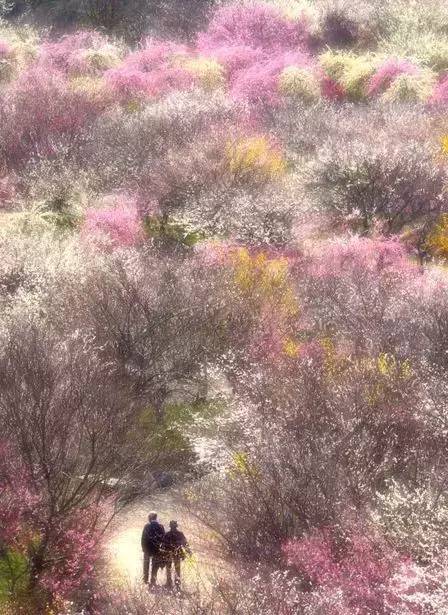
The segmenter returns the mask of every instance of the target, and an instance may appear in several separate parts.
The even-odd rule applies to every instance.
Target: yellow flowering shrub
[[[356,56],[350,53],[327,51],[319,57],[320,64],[327,75],[342,86],[346,93],[347,98],[353,101],[363,100],[366,96],[366,85],[376,69],[377,61],[371,55],[360,55]]]
[[[318,81],[315,76],[308,70],[293,66],[289,66],[284,69],[280,75],[279,82],[279,86],[280,92],[284,95],[308,102],[314,102],[320,98],[320,86]]]
[[[320,344],[324,352],[324,366],[326,371],[329,376],[334,376],[341,370],[342,366],[337,356],[336,349],[334,342],[330,337],[326,337],[321,340]]]
[[[230,477],[236,478],[237,476],[248,478],[255,478],[259,476],[259,472],[255,465],[251,462],[247,453],[243,452],[237,452],[233,454],[232,465],[229,472]]]
[[[182,66],[196,78],[204,89],[210,91],[218,89],[224,86],[225,82],[225,76],[224,67],[216,60],[212,58],[202,57],[188,59]]]
[[[264,179],[273,180],[281,178],[286,173],[286,163],[281,153],[272,146],[267,138],[263,136],[241,139],[228,144],[227,149],[227,156],[229,168],[232,175],[239,178],[243,178],[246,176],[256,175],[260,176]]]
[[[394,355],[386,353],[382,353],[375,357],[369,357],[353,358],[348,355],[338,353],[334,342],[329,336],[320,340],[320,344],[324,352],[324,366],[327,377],[333,380],[339,377],[343,377],[352,373],[357,373],[361,376],[368,376],[372,379],[372,383],[368,387],[367,395],[369,404],[372,404],[378,401],[388,389],[389,385],[394,381],[407,381],[412,375],[411,363],[407,360],[398,360]]]
[[[411,363],[407,360],[401,361],[397,359],[392,354],[382,353],[376,357],[363,359],[358,362],[356,368],[365,374],[366,373],[372,377],[372,381],[366,389],[366,400],[368,404],[372,406],[382,402],[387,398],[389,392],[393,391],[394,385],[393,383],[399,381],[406,382],[412,375]]]
[[[398,361],[392,354],[382,353],[377,357],[376,364],[377,369],[380,374],[385,377],[396,377],[407,380],[411,375],[411,368],[408,360],[402,361]]]
[[[290,338],[286,338],[283,342],[283,351],[285,355],[291,358],[295,358],[299,356],[300,352],[300,344]]]
[[[448,258],[448,214],[443,214],[436,225],[427,237],[425,244],[426,248],[432,255],[443,258]],[[448,137],[445,137],[446,141],[446,145],[448,148]]]
[[[289,272],[288,261],[284,258],[277,258],[271,259],[263,252],[252,256],[247,248],[240,248],[233,254],[233,262],[235,274],[235,282],[242,291],[254,298],[256,302],[270,303],[284,315],[292,316],[298,314],[298,303],[292,288],[289,283]]]

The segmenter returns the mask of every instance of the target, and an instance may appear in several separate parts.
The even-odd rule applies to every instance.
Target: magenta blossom
[[[104,246],[119,247],[131,247],[136,245],[140,240],[142,236],[141,222],[137,205],[135,201],[126,197],[117,197],[112,204],[104,203],[101,207],[93,208],[87,210],[82,232],[84,236]]]
[[[174,90],[184,90],[190,88],[194,81],[193,76],[176,63],[176,56],[183,56],[188,52],[184,46],[168,43],[150,43],[142,49],[127,56],[121,66],[116,69],[111,69],[105,73],[105,78],[114,95],[122,102],[130,102],[135,100],[162,96]]]
[[[228,45],[245,46],[262,49],[270,53],[277,53],[300,48],[307,49],[309,34],[305,19],[297,20],[288,20],[277,8],[265,4],[253,3],[248,5],[232,5],[219,9],[212,20],[207,31],[198,36],[198,48],[202,51],[212,51],[216,48]]]
[[[337,590],[342,592],[344,604],[360,615],[367,615],[373,613],[383,613],[389,597],[387,587],[394,573],[399,570],[405,560],[384,541],[365,532],[355,531],[342,537],[336,528],[324,528],[313,532],[302,538],[289,541],[283,548],[288,564],[307,576],[317,588],[324,590]]]
[[[66,74],[83,74],[91,71],[91,68],[85,58],[85,54],[87,51],[99,49],[107,43],[107,38],[97,32],[85,31],[81,31],[74,34],[67,35],[54,42],[46,42],[41,46],[38,58],[38,64],[47,70],[60,71]]]
[[[235,79],[231,89],[231,93],[236,100],[241,100],[249,102],[253,104],[266,104],[269,106],[278,106],[281,102],[281,98],[279,94],[278,82],[280,74],[285,67],[290,66],[297,66],[301,68],[308,68],[311,64],[311,60],[306,54],[299,52],[288,52],[274,57],[271,59],[254,64],[245,70],[240,71]]]
[[[389,58],[382,64],[379,67],[369,81],[367,88],[367,94],[372,97],[380,94],[389,88],[397,77],[401,75],[415,75],[419,72],[419,68],[409,61],[405,59]]]
[[[448,76],[445,76],[439,81],[435,87],[431,97],[429,101],[430,104],[439,105],[446,105],[448,102]]]

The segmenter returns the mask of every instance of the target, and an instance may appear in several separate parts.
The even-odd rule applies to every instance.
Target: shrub
[[[56,150],[58,141],[62,138],[75,139],[81,130],[95,119],[107,105],[109,99],[93,98],[78,90],[74,92],[61,74],[50,72],[41,67],[34,67],[22,73],[19,78],[8,91],[0,106],[0,111],[3,121],[0,148],[2,157],[8,167],[14,167],[35,156],[51,157]]]
[[[418,58],[431,68],[438,71],[443,69],[446,64],[446,36],[448,29],[446,14],[446,5],[444,0],[432,0],[426,3],[420,3],[416,1],[409,2],[398,0],[387,5],[383,11],[384,17],[385,32],[380,41],[380,48],[388,55],[397,55],[401,57]]]
[[[8,176],[0,178],[0,209],[6,209],[10,208],[16,194],[16,188],[14,180],[11,177]]]
[[[365,99],[367,84],[375,69],[375,63],[370,56],[357,56],[347,53],[327,51],[319,57],[319,61],[322,68],[328,77],[341,86],[348,99],[354,101]]]
[[[106,201],[101,207],[88,209],[86,215],[82,230],[83,234],[88,238],[103,243],[107,246],[109,243],[114,247],[131,247],[137,244],[142,234],[141,221],[140,223],[139,214],[135,200],[124,195],[121,197],[114,197],[112,204],[108,205]]]
[[[186,70],[193,75],[202,87],[206,90],[213,90],[223,87],[225,83],[224,68],[218,61],[210,58],[202,57],[198,57],[186,61],[183,65]]]
[[[433,91],[436,79],[434,74],[428,71],[424,71],[419,75],[411,75],[403,74],[396,77],[393,82],[383,95],[382,100],[389,103],[415,103],[428,101]]]
[[[349,47],[354,45],[357,40],[359,32],[359,24],[345,11],[343,6],[337,4],[334,6],[327,6],[325,12],[321,17],[321,21],[320,25],[322,38],[330,47]]]
[[[105,75],[106,81],[120,102],[125,103],[163,96],[173,90],[186,89],[191,86],[193,80],[191,75],[184,69],[177,65],[174,61],[178,56],[182,57],[186,52],[185,47],[171,43],[156,43],[148,42],[143,49],[130,54],[126,57],[120,67],[107,71]]]
[[[181,176],[186,176],[192,168],[196,183],[202,184],[210,174],[214,181],[221,183],[220,175],[215,175],[216,168],[221,169],[226,138],[233,133],[232,124],[238,120],[245,123],[246,112],[219,92],[210,93],[206,98],[200,90],[188,92],[177,92],[160,101],[145,106],[135,113],[129,113],[124,108],[115,109],[113,113],[103,115],[92,128],[80,155],[80,159],[84,162],[96,191],[105,194],[119,191],[140,192],[144,201],[152,204],[166,189],[166,184],[173,178],[172,193]],[[211,140],[210,158],[205,155],[204,144]],[[194,143],[198,144],[197,148],[192,147]],[[212,135],[214,129],[216,137]]]
[[[311,71],[293,66],[285,68],[280,75],[279,84],[280,92],[284,95],[296,99],[302,100],[306,102],[314,102],[320,98],[320,89],[318,81]]]
[[[446,259],[448,256],[448,215],[443,214],[428,235],[425,244],[426,249],[434,256]]]
[[[408,485],[392,480],[385,491],[378,494],[376,504],[372,512],[372,519],[388,539],[401,553],[410,554],[424,564],[428,564],[434,557],[446,550],[448,543],[448,503],[445,495],[436,491],[431,485],[414,488]]]
[[[319,13],[319,18],[317,38],[324,45],[333,48],[355,48],[359,49],[375,47],[383,32],[382,16],[380,7],[376,2],[359,0],[355,2],[351,0],[336,0],[336,2],[325,1],[318,3]]]
[[[324,97],[330,100],[341,100],[345,97],[345,92],[342,86],[332,79],[326,75],[323,75],[321,79],[321,89],[323,97]]]
[[[21,70],[25,69],[34,59],[37,53],[37,46],[38,38],[35,32],[31,29],[6,27],[4,24],[0,24],[0,62],[0,84],[5,85],[17,77]]]
[[[256,105],[274,107],[280,104],[281,100],[279,94],[279,78],[282,71],[285,67],[295,66],[299,68],[306,68],[310,67],[311,62],[309,57],[301,53],[290,52],[272,57],[273,59],[254,64],[245,70],[238,72],[232,85],[231,92],[236,99],[246,101]]]
[[[239,72],[243,71],[256,64],[263,63],[266,59],[264,51],[258,48],[254,48],[249,46],[233,45],[228,45],[211,49],[208,53],[224,66],[226,71],[226,76],[231,85],[232,85]]]
[[[371,78],[368,85],[368,92],[369,96],[376,96],[382,93],[390,87],[398,76],[403,75],[417,75],[420,69],[414,64],[407,60],[403,59],[389,58],[382,63],[376,70],[374,75]]]
[[[67,35],[55,42],[45,42],[40,48],[37,62],[48,70],[56,70],[72,76],[83,75],[94,75],[99,74],[119,64],[121,53],[120,48],[110,43],[108,39],[95,32],[85,32],[81,31],[71,35]]]
[[[429,98],[429,102],[436,105],[440,104],[442,105],[448,103],[448,78],[442,78],[439,83],[435,85],[434,90],[430,99]]]
[[[345,218],[347,224],[351,221],[364,233],[371,231],[376,219],[384,223],[384,231],[388,233],[399,233],[406,225],[421,224],[425,230],[445,209],[444,168],[435,166],[431,150],[417,143],[408,144],[405,148],[401,146],[391,148],[378,146],[357,142],[343,148],[323,153],[311,166],[311,179],[307,185],[318,207],[322,207],[331,212],[340,220]]]
[[[302,539],[290,541],[283,547],[289,564],[306,574],[313,584],[329,589],[341,591],[347,607],[360,614],[364,614],[384,612],[387,602],[387,585],[394,572],[398,569],[400,562],[398,554],[389,548],[387,544],[376,537],[370,536],[368,532],[345,534],[341,528],[331,528],[315,531]]]
[[[231,45],[246,46],[262,49],[271,54],[289,50],[294,52],[298,47],[306,48],[308,40],[308,33],[304,20],[288,20],[277,8],[257,2],[244,5],[235,4],[218,9],[212,19],[206,32],[199,35],[198,44],[201,50],[211,51],[215,48]]]
[[[253,174],[259,176],[261,180],[279,179],[285,172],[286,165],[281,153],[272,146],[265,136],[243,139],[234,143],[230,143],[227,148],[227,154],[230,172],[238,181],[244,181],[246,176]]]

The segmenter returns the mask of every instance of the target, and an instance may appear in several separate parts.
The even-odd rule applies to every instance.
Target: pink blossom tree
[[[142,238],[142,225],[136,200],[125,195],[120,195],[111,198],[112,201],[109,205],[106,198],[102,206],[88,209],[86,213],[82,229],[82,233],[86,239],[92,240],[107,247],[108,245],[113,248],[122,247],[134,247]]]

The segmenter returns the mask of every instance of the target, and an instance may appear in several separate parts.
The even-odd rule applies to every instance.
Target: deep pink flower
[[[261,49],[248,46],[238,45],[225,45],[227,46],[218,47],[212,50],[208,51],[209,55],[214,58],[225,67],[228,78],[231,84],[240,72],[246,70],[255,64],[259,64],[268,61],[268,55]]]
[[[332,100],[342,100],[345,96],[345,92],[342,86],[332,79],[327,75],[323,74],[321,78],[321,92],[323,97]]]
[[[430,104],[440,105],[444,105],[448,103],[448,76],[444,76],[435,87],[431,97],[429,101]]]
[[[393,593],[388,590],[388,586],[395,572],[401,568],[405,559],[379,537],[373,536],[366,531],[360,531],[355,529],[342,537],[338,531],[334,532],[332,528],[324,528],[312,532],[303,538],[289,541],[283,548],[288,564],[307,575],[314,584],[323,590],[337,590],[342,592],[343,600],[347,607],[352,608],[360,615],[369,615],[373,613],[383,613],[389,598],[393,598]]]
[[[302,48],[307,48],[309,37],[307,25],[304,18],[300,20],[289,20],[276,8],[265,4],[254,3],[247,5],[232,5],[219,9],[215,14],[206,32],[199,35],[198,40],[198,48],[202,50],[211,51],[216,48],[228,45],[239,46],[246,46],[263,49],[271,53],[275,53]]]
[[[127,56],[120,67],[105,72],[105,78],[114,95],[121,102],[127,102],[135,100],[162,96],[174,90],[184,90],[190,88],[194,81],[193,76],[187,71],[175,64],[175,55],[184,55],[188,52],[185,47],[171,43],[150,43],[146,47]]]
[[[242,100],[255,104],[261,103],[270,106],[276,106],[280,104],[281,100],[279,93],[278,82],[281,71],[288,66],[297,66],[301,68],[308,68],[312,63],[310,58],[306,54],[299,52],[287,52],[273,57],[272,59],[253,64],[248,68],[239,72],[235,78],[231,88],[231,92],[235,99]]]
[[[415,75],[419,72],[419,68],[409,61],[405,59],[389,58],[379,67],[369,81],[367,88],[367,92],[369,96],[376,96],[387,90],[397,77],[404,74],[407,75]]]
[[[33,155],[51,156],[54,152],[54,142],[62,135],[74,135],[91,122],[104,110],[109,103],[108,97],[94,97],[83,91],[73,89],[63,73],[49,70],[40,65],[34,65],[21,73],[18,78],[7,91],[2,101],[4,122],[2,128],[3,138],[7,148],[9,158],[18,162]]]

